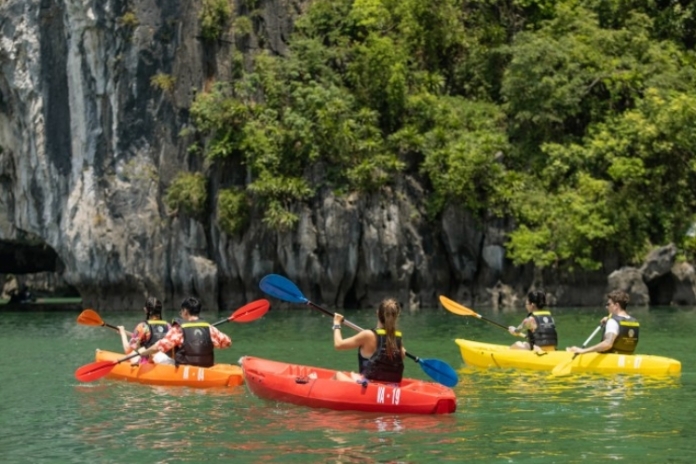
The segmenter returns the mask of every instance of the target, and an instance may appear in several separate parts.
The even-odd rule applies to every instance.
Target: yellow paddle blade
[[[449,311],[455,314],[465,316],[472,316],[480,318],[482,317],[479,314],[472,310],[444,296],[440,295],[439,299],[442,305]]]
[[[552,371],[552,375],[557,377],[570,375],[572,371],[572,364],[575,359],[579,354],[575,354],[569,361],[563,362],[555,366]]]
[[[552,375],[556,377],[570,375],[572,370],[571,361],[556,365],[552,371]]]
[[[557,376],[562,376],[569,375],[572,370],[572,363],[579,354],[580,353],[575,353],[571,359],[572,360],[560,364],[554,367],[552,371],[552,375]],[[600,322],[600,324],[585,341],[580,348],[585,348],[588,344],[602,328],[604,324]]]
[[[77,321],[78,323],[83,325],[98,326],[102,326],[105,324],[101,318],[94,310],[90,309],[86,309],[78,316]]]

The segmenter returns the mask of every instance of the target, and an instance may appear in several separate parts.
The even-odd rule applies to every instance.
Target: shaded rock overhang
[[[6,241],[0,241],[0,273],[5,274],[29,274],[43,272],[56,272],[60,267],[60,259],[54,250],[49,246],[45,244],[30,244],[18,242]]]

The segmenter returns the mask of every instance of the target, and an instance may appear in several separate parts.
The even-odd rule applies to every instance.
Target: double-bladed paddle
[[[75,377],[78,381],[85,382],[92,382],[107,375],[116,365],[120,363],[138,356],[137,351],[132,354],[113,361],[101,361],[88,364],[78,368],[75,372]],[[260,299],[249,303],[238,309],[229,317],[214,323],[213,326],[217,326],[226,322],[232,322],[244,323],[253,321],[261,317],[268,311],[270,304],[268,300],[264,299]]]
[[[575,353],[569,361],[566,361],[556,365],[552,371],[552,375],[557,376],[562,376],[569,375],[572,370],[572,363],[574,360],[580,353]],[[587,339],[582,345],[581,348],[585,348],[587,345],[603,327],[603,324],[600,324]]]
[[[91,309],[86,309],[77,317],[77,322],[82,325],[94,326],[98,326],[107,327],[119,331],[118,327],[108,324],[102,320],[98,313]],[[127,336],[131,336],[131,332],[126,331]]]
[[[267,294],[274,297],[290,303],[306,304],[315,309],[327,315],[334,317],[333,313],[307,299],[295,284],[285,277],[275,274],[271,274],[266,276],[261,280],[260,285],[261,290]],[[453,368],[443,361],[436,359],[422,359],[407,352],[406,356],[418,363],[425,373],[437,382],[449,387],[455,386],[458,382],[458,377]],[[363,331],[360,327],[344,319],[343,323],[347,326],[357,331]]]
[[[485,321],[501,328],[508,331],[508,327],[486,318],[472,310],[456,302],[441,295],[439,298],[442,305],[449,311],[455,314],[465,316],[472,316]]]

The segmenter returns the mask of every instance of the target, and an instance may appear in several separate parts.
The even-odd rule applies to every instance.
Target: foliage
[[[166,191],[165,200],[168,207],[174,210],[193,216],[200,216],[205,210],[207,199],[207,195],[206,178],[200,173],[196,173],[182,172],[176,176],[172,183]]]
[[[198,93],[190,111],[197,133],[195,152],[247,171],[226,208],[233,212],[244,197],[263,213],[265,223],[277,229],[294,226],[299,203],[310,201],[320,189],[329,188],[336,192],[375,192],[403,175],[418,176],[427,190],[431,218],[436,218],[447,204],[465,207],[482,220],[493,215],[514,218],[515,229],[508,234],[507,256],[518,264],[597,269],[608,252],[627,262],[638,259],[648,246],[672,241],[687,249],[691,242],[686,233],[696,217],[696,144],[690,130],[696,121],[696,58],[693,52],[695,7],[679,2],[627,2],[596,0],[514,0],[502,3],[489,0],[314,0],[297,20],[285,57],[262,52],[234,61],[233,79]],[[214,14],[216,2],[207,0],[203,9],[222,28],[230,14]],[[236,28],[246,32],[239,19]]]
[[[132,11],[126,11],[118,20],[119,24],[125,27],[131,28],[135,28],[139,25],[139,21],[136,14]]]
[[[497,159],[509,149],[504,131],[504,116],[494,105],[467,101],[454,97],[431,97],[424,102],[417,99],[411,101],[413,118],[410,125],[403,130],[406,131],[429,120],[429,128],[425,130],[416,128],[411,131],[422,133],[419,149],[424,153],[425,157],[422,168],[433,184],[434,192],[432,199],[434,211],[439,211],[447,201],[461,202],[473,211],[483,214],[489,208],[495,208],[502,200],[502,194],[498,192],[504,169]],[[427,110],[420,107],[425,103],[431,107]],[[426,113],[430,118],[422,118]]]
[[[599,269],[601,263],[594,251],[616,232],[614,225],[610,222],[607,202],[608,182],[594,179],[584,173],[579,175],[574,184],[567,186],[563,185],[551,195],[545,189],[536,187],[533,180],[527,180],[527,184],[514,199],[518,219],[521,225],[510,234],[509,252],[516,264],[531,262],[540,267],[554,266],[564,262],[573,262],[586,269]]]
[[[620,29],[602,28],[596,14],[569,1],[558,5],[555,17],[539,26],[538,30],[519,33],[506,51],[512,58],[503,80],[504,107],[511,120],[510,138],[514,149],[507,167],[517,172],[531,169],[531,173],[509,202],[509,210],[518,220],[519,228],[510,234],[509,255],[516,263],[533,262],[541,266],[567,264],[592,269],[599,268],[604,250],[615,250],[628,262],[640,259],[647,245],[682,240],[694,212],[694,169],[687,169],[695,147],[684,131],[692,119],[692,96],[683,92],[691,86],[692,64],[673,44],[651,39],[653,23],[640,12],[624,15]]]
[[[248,36],[252,33],[253,29],[253,25],[250,19],[246,16],[240,16],[235,19],[234,23],[235,35],[238,37],[244,37]]]
[[[220,39],[225,29],[225,25],[231,18],[232,14],[232,10],[228,0],[203,0],[199,14],[199,19],[201,22],[201,33],[203,37],[208,40],[213,41]]]
[[[152,75],[150,82],[152,86],[161,90],[167,93],[172,91],[175,85],[176,80],[173,76],[163,73],[159,73],[153,76]]]
[[[218,192],[217,207],[217,221],[222,231],[230,235],[238,232],[242,230],[248,222],[249,214],[249,204],[247,196],[243,190],[232,188],[230,189],[223,189]]]

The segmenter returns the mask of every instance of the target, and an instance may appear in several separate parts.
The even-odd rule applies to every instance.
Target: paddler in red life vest
[[[166,352],[176,348],[174,365],[191,365],[201,367],[210,367],[214,365],[214,348],[228,348],[231,344],[231,338],[212,325],[198,317],[201,311],[201,304],[196,298],[190,297],[183,300],[181,304],[180,317],[173,322],[171,328],[164,338],[149,348],[139,350],[140,356],[156,353],[157,351]]]
[[[585,348],[573,346],[566,349],[568,351],[580,354],[592,352],[628,354],[633,354],[636,348],[639,338],[639,322],[627,313],[626,309],[630,299],[629,295],[624,290],[614,290],[607,295],[607,300],[606,307],[609,312],[609,316],[605,317],[601,320],[601,324],[605,326],[602,336],[602,341],[596,345]]]
[[[118,326],[124,351],[127,354],[142,347],[147,348],[151,347],[157,342],[165,337],[171,326],[166,321],[162,320],[162,303],[156,297],[148,297],[143,308],[145,314],[146,320],[138,324],[133,331],[130,339],[128,341],[124,326]],[[136,357],[131,360],[131,364],[144,363],[149,361],[166,364],[172,360],[165,353],[157,353],[150,358],[144,357]]]
[[[524,342],[520,341],[514,343],[510,348],[522,350],[533,350],[540,354],[550,351],[555,351],[558,344],[558,338],[553,318],[551,314],[548,310],[542,310],[546,305],[546,296],[544,292],[538,291],[532,291],[528,293],[525,303],[525,306],[528,313],[526,317],[518,327],[510,326],[508,329],[510,333],[515,336],[525,337],[528,340]]]
[[[358,355],[359,373],[349,373],[337,372],[335,378],[342,381],[356,382],[373,381],[393,383],[398,383],[402,381],[404,366],[403,360],[406,352],[402,344],[402,337],[401,332],[397,331],[397,322],[400,312],[400,305],[395,299],[385,299],[379,306],[377,312],[377,329],[363,330],[350,338],[342,339],[341,326],[344,318],[341,314],[335,313],[332,329],[335,349],[340,350],[358,349]]]

